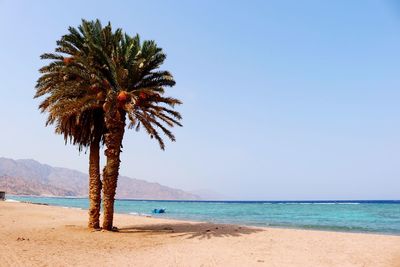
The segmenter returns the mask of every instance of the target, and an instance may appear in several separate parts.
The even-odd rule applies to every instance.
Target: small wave
[[[150,216],[152,216],[150,214],[142,213],[132,212],[128,213],[131,215],[138,216],[147,216],[145,217]]]
[[[331,225],[310,224],[289,224],[281,223],[283,224],[277,223],[269,223],[268,226],[273,227],[285,227],[297,229],[301,229],[320,230],[334,231],[345,232],[362,232],[366,233],[370,232],[374,232],[374,229],[368,228],[369,227],[355,226]]]
[[[276,204],[289,205],[358,205],[362,203],[352,202],[299,202],[293,203],[295,202],[291,202],[289,203],[278,203]]]
[[[310,204],[325,205],[337,205],[335,204],[340,205],[357,205],[361,203],[351,202],[319,202],[317,203],[312,203]]]
[[[63,206],[60,208],[69,209],[82,210],[84,209],[77,207],[71,207]]]
[[[301,202],[295,203],[292,202],[288,203],[278,203],[276,204],[287,205],[310,205],[315,203],[304,202]]]
[[[10,199],[6,199],[5,202],[21,202],[16,200]]]

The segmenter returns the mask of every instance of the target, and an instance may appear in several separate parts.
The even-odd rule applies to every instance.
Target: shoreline
[[[144,217],[148,217],[156,219],[162,219],[178,221],[185,222],[199,223],[222,224],[237,226],[253,227],[265,229],[286,229],[293,230],[316,231],[326,232],[345,233],[364,234],[375,235],[396,236],[400,236],[400,232],[385,232],[373,231],[341,230],[331,229],[329,226],[325,228],[323,227],[308,228],[300,226],[296,226],[290,227],[291,226],[269,225],[259,225],[242,223],[222,222],[215,221],[215,222],[203,220],[198,221],[190,219],[183,218],[179,218],[169,217],[167,213],[164,218],[160,217],[156,217],[151,214],[136,214],[119,212],[114,214],[124,215]],[[8,199],[6,202],[10,201],[15,202],[24,203],[36,205],[42,205],[46,206],[59,207],[69,209],[73,209],[87,211],[87,209],[79,207],[73,207],[57,205],[54,205],[46,203],[37,202],[23,201]],[[136,201],[160,201],[158,200],[143,200],[137,199]],[[179,201],[187,202],[182,200],[166,200],[168,201],[181,202]],[[44,196],[36,196],[38,199]],[[64,197],[53,197],[56,198],[66,198]],[[389,200],[397,202],[399,200]],[[77,199],[86,199],[78,197]],[[36,197],[34,196],[26,196],[29,197]],[[382,201],[381,199],[376,201]]]
[[[400,236],[293,229],[255,227],[176,220],[123,214],[115,214],[115,225],[119,228],[118,232],[91,231],[86,228],[88,215],[86,210],[10,202],[0,202],[0,261],[3,266],[149,266],[304,266],[342,267],[353,266],[400,267]]]
[[[269,203],[274,204],[287,203],[300,204],[298,203],[311,204],[332,204],[330,203],[339,204],[356,204],[363,203],[367,204],[382,203],[388,204],[393,203],[400,203],[400,199],[341,199],[337,200],[333,199],[324,199],[320,200],[316,199],[296,200],[233,200],[184,200],[170,199],[172,200],[164,199],[151,199],[129,198],[115,198],[115,200],[122,201],[149,201],[172,202],[197,202],[226,203]],[[19,195],[7,194],[7,196],[16,197],[22,197],[45,198],[54,198],[77,199],[87,199],[89,196],[67,196],[45,195]]]

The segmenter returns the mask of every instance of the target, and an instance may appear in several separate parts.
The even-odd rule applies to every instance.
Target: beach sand
[[[315,267],[332,266],[344,267],[349,266],[393,266],[400,267],[400,236],[285,229],[263,228],[190,222],[116,214],[115,225],[120,228],[119,232],[90,231],[86,229],[87,211],[81,210],[31,204],[4,202],[0,202],[0,266],[280,266],[311,266]]]

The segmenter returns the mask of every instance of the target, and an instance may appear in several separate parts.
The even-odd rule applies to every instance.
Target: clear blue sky
[[[61,136],[55,136],[53,127],[44,128],[45,117],[37,111],[38,100],[32,100],[39,67],[45,63],[39,60],[39,55],[53,50],[57,39],[65,33],[69,25],[78,26],[81,18],[90,19],[100,18],[104,23],[111,21],[115,27],[121,27],[129,34],[140,33],[144,39],[155,39],[168,55],[164,68],[174,73],[177,84],[169,93],[185,101],[179,109],[184,115],[184,128],[176,129],[177,143],[168,143],[166,152],[160,151],[157,144],[143,133],[126,131],[122,159],[121,174],[188,190],[210,189],[236,199],[400,199],[400,5],[392,1],[170,1],[23,1],[0,0],[1,39],[0,44],[0,128],[0,156],[15,158],[32,158],[48,164],[87,171],[87,155],[70,146],[65,146]]]

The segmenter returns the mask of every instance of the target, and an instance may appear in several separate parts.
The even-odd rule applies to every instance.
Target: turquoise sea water
[[[356,232],[363,232],[393,234],[400,235],[400,201],[396,200],[390,201],[164,201],[142,200],[116,200],[115,209],[116,213],[122,213],[188,220],[258,226],[281,227]],[[44,203],[50,205],[88,209],[88,200],[81,198],[60,198],[38,197],[6,196],[10,199],[38,203]],[[166,208],[166,214],[151,214],[154,208]]]

